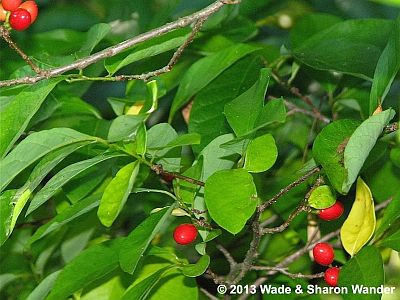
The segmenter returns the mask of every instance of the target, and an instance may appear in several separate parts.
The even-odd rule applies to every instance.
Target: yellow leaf
[[[127,110],[125,114],[128,115],[138,115],[141,110],[142,109],[144,105],[144,101],[139,101],[141,102],[138,102],[133,105]]]
[[[374,208],[374,204],[371,192],[366,183],[359,177],[357,181],[356,192],[356,197],[349,215],[342,226],[340,234],[343,247],[352,256],[358,252],[369,240],[372,236],[374,232],[376,224],[376,218]]]

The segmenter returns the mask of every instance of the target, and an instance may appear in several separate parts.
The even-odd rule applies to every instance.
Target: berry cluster
[[[313,249],[313,255],[315,262],[323,266],[330,266],[325,272],[324,279],[327,284],[331,286],[337,286],[340,270],[340,268],[331,266],[334,260],[334,251],[332,246],[327,243],[322,242],[315,245]],[[337,219],[342,215],[344,211],[344,207],[342,203],[336,200],[335,204],[328,208],[320,210],[318,214],[319,218],[326,221],[331,221]]]
[[[18,31],[22,31],[26,29],[36,20],[38,13],[38,9],[37,5],[35,1],[28,1],[22,2],[22,0],[2,0],[0,4],[0,22],[4,22],[10,27]]]
[[[322,242],[317,244],[316,244],[313,249],[313,255],[315,262],[319,264],[324,266],[328,266],[331,265],[334,259],[334,251],[331,245],[327,243]],[[324,277],[326,283],[331,286],[337,286],[340,270],[339,268],[330,266],[325,272]]]

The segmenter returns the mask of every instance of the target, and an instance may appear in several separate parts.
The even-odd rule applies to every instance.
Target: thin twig
[[[192,32],[185,42],[179,47],[170,60],[167,65],[160,69],[139,75],[123,75],[115,76],[115,81],[135,80],[134,79],[147,81],[149,78],[161,75],[161,74],[166,73],[172,70],[173,66],[176,64],[186,48],[190,45],[201,28],[207,18],[202,18],[197,20],[194,24]]]
[[[229,264],[231,269],[236,265],[237,265],[237,263],[230,253],[226,248],[219,244],[215,246],[225,257]]]
[[[203,288],[200,288],[200,291],[204,293],[202,294],[205,294],[209,299],[214,300],[218,300],[220,299],[216,297],[210,293],[210,292]]]
[[[270,199],[261,205],[259,206],[258,210],[261,212],[273,204],[281,197],[285,194],[287,193],[293,188],[299,185],[305,181],[310,177],[315,174],[321,171],[320,167],[315,167],[309,171],[301,177],[284,188],[282,189],[275,195]]]
[[[281,232],[285,230],[290,224],[296,216],[305,211],[307,211],[308,207],[302,204],[296,208],[296,210],[291,213],[288,218],[284,223],[279,226],[270,228],[264,228],[260,231],[262,235],[267,234],[272,234]]]
[[[286,275],[292,278],[302,278],[311,279],[320,278],[324,276],[324,272],[322,272],[315,274],[310,274],[294,273],[290,273],[287,269],[287,268],[272,267],[266,266],[252,266],[251,268],[252,270],[261,271],[275,271]]]
[[[110,47],[91,55],[78,60],[70,64],[63,66],[47,70],[45,75],[41,74],[34,76],[29,76],[10,80],[0,81],[0,87],[17,85],[20,84],[32,84],[47,78],[52,78],[73,70],[81,70],[97,62],[116,55],[138,44],[156,37],[167,33],[179,28],[183,28],[201,20],[205,20],[224,6],[228,4],[237,4],[237,1],[224,1],[220,0],[195,13],[159,27]]]
[[[177,178],[196,185],[203,186],[205,185],[205,183],[201,181],[188,177],[176,172],[173,172],[165,171],[162,166],[163,165],[158,164],[151,166],[151,168],[157,175],[162,175],[167,176],[173,178]]]
[[[296,113],[301,113],[312,117],[319,120],[326,124],[330,124],[330,120],[326,117],[319,113],[320,114],[317,114],[313,111],[311,111],[301,108],[298,106],[286,100],[284,100],[284,102],[286,106],[289,110],[287,114],[289,116]]]
[[[14,51],[28,64],[35,73],[44,76],[46,76],[47,72],[41,69],[30,59],[28,55],[23,52],[18,46],[11,38],[10,33],[8,29],[2,25],[0,25],[0,34],[1,36]]]
[[[241,281],[250,269],[253,263],[258,256],[258,249],[261,239],[261,230],[259,221],[260,213],[258,210],[255,214],[254,219],[252,223],[253,237],[250,246],[242,263],[236,266],[240,266],[240,272],[235,276],[236,271],[235,268],[231,270],[230,274],[228,276],[228,280],[230,277],[235,278],[232,280],[232,284],[236,284]]]

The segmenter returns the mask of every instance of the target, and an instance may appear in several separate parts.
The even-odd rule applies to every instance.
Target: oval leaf
[[[278,156],[278,150],[276,146],[274,138],[271,134],[267,134],[260,136],[251,141],[246,150],[245,163],[244,167],[247,171],[255,173],[264,172],[271,168],[275,163]]]
[[[328,125],[319,133],[314,142],[313,147],[313,152],[314,158],[317,163],[321,164],[332,185],[338,192],[343,194],[345,193],[342,189],[343,183],[347,177],[347,173],[343,165],[343,153],[349,138],[359,125],[359,122],[354,120],[338,120]]]
[[[236,234],[242,230],[248,219],[254,214],[257,204],[257,191],[251,175],[243,169],[236,169],[232,170],[224,170],[216,172],[208,178],[205,184],[205,202],[208,210],[213,220],[219,225],[231,233]]]
[[[130,194],[139,170],[140,163],[136,161],[125,166],[117,172],[116,176],[112,180],[107,186],[101,199],[99,208],[97,214],[101,223],[105,226],[110,227],[113,223],[117,217],[124,205]]]
[[[208,255],[204,255],[194,264],[189,264],[187,265],[182,268],[182,272],[185,276],[190,277],[197,277],[203,274],[207,269],[210,263],[210,258]]]
[[[375,229],[376,221],[373,198],[370,189],[360,177],[357,181],[356,193],[356,197],[349,215],[342,226],[340,233],[342,244],[346,251],[352,256],[358,252],[369,240],[373,234]]]
[[[350,293],[343,293],[342,295],[344,300],[376,300],[381,299],[381,295],[369,293],[365,294],[352,292],[353,287],[359,288],[366,287],[378,287],[384,284],[384,273],[382,257],[379,251],[375,247],[369,246],[363,249],[342,267],[339,278],[339,286],[344,287],[348,287]]]
[[[322,209],[330,207],[336,202],[336,198],[332,192],[332,191],[329,186],[325,185],[321,186],[320,186],[313,190],[308,200],[309,205],[312,207],[316,209]]]
[[[357,177],[362,167],[370,152],[376,143],[384,128],[395,115],[395,111],[391,109],[388,109],[376,115],[371,116],[358,127],[351,136],[345,148],[344,155],[344,166],[348,174],[347,178],[343,183],[342,190],[347,193]]]

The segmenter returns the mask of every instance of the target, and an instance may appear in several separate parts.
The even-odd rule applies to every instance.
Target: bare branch
[[[163,175],[168,176],[172,178],[177,178],[196,185],[203,186],[205,185],[205,183],[196,179],[195,179],[188,177],[176,172],[172,172],[166,171],[163,169],[162,165],[158,164],[154,165],[152,165],[151,168],[157,175]]]
[[[310,274],[294,273],[290,273],[287,269],[287,268],[272,267],[268,266],[254,266],[250,269],[260,271],[275,271],[286,275],[292,278],[304,278],[311,279],[320,278],[324,276],[324,272],[322,272],[315,274]]]
[[[273,204],[281,197],[285,194],[287,193],[293,188],[299,185],[305,181],[310,177],[315,174],[320,172],[322,170],[318,167],[315,167],[298,179],[279,191],[279,193],[278,193],[270,199],[261,205],[259,206],[258,210],[261,212]]]
[[[230,253],[226,248],[221,245],[217,244],[216,247],[225,257],[229,264],[231,269],[237,265],[237,263]]]
[[[36,74],[39,74],[43,76],[46,76],[46,71],[45,71],[41,69],[30,59],[28,55],[23,52],[11,38],[10,33],[8,29],[2,25],[0,25],[0,36],[7,42],[10,47],[11,48],[20,55],[23,60],[27,63]]]
[[[21,84],[32,84],[45,79],[55,77],[57,76],[73,70],[81,70],[93,64],[106,58],[112,57],[135,45],[172,31],[176,29],[185,27],[197,22],[200,20],[205,20],[218,11],[225,5],[230,4],[236,4],[240,1],[234,1],[220,0],[197,12],[147,32],[110,47],[84,58],[78,60],[68,65],[47,70],[45,75],[41,74],[34,76],[2,81],[0,81],[0,87],[11,86]]]
[[[286,221],[281,225],[276,227],[270,228],[263,228],[261,232],[262,235],[267,234],[272,234],[281,232],[285,230],[290,224],[296,216],[305,211],[307,211],[307,207],[303,205],[299,205],[296,210],[291,213]]]
[[[209,292],[205,289],[204,288],[200,288],[200,291],[204,293],[209,299],[214,300],[218,300],[220,299],[216,297]]]
[[[286,100],[284,102],[287,107],[289,110],[287,114],[289,116],[296,113],[301,113],[312,117],[321,121],[326,124],[330,124],[330,120],[326,117],[321,114],[317,114],[313,111],[311,111],[301,108],[298,106]]]

